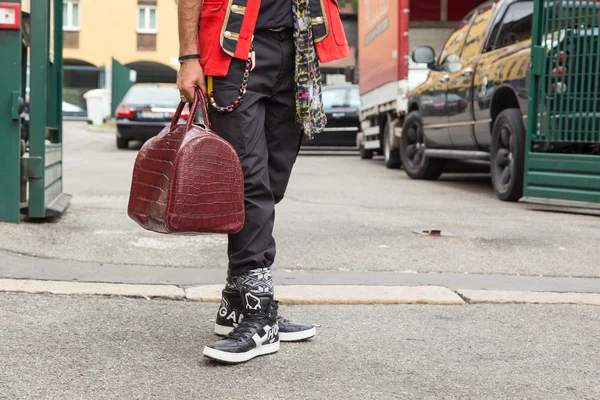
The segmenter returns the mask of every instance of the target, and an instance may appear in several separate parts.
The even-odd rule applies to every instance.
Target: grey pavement
[[[294,268],[289,270],[278,270],[274,278],[277,285],[309,285],[313,286],[332,285],[406,286],[420,286],[433,285],[446,287],[454,291],[467,290],[487,290],[586,293],[600,293],[600,279],[594,278],[521,276],[484,274],[428,273],[415,273],[400,271],[356,271],[350,270],[340,271],[314,270],[308,271]],[[226,268],[203,269],[137,265],[121,265],[53,259],[38,258],[0,251],[0,278],[31,279],[50,281],[61,281],[119,283],[149,285],[176,285],[182,287],[222,284],[226,276]]]
[[[277,274],[287,271],[327,272],[342,277],[344,272],[386,272],[427,274],[432,273],[566,277],[600,277],[597,244],[600,240],[600,218],[592,216],[535,211],[524,205],[502,203],[495,198],[487,175],[447,174],[438,182],[410,181],[402,171],[384,169],[380,160],[364,161],[357,157],[327,156],[300,156],[286,198],[277,209],[276,238],[279,252],[275,268]],[[116,151],[113,134],[87,132],[83,123],[69,121],[65,126],[65,190],[74,196],[68,212],[58,220],[40,223],[25,222],[19,226],[0,223],[0,250],[58,260],[77,269],[82,263],[172,268],[161,275],[182,268],[182,274],[198,276],[193,280],[215,279],[214,271],[225,270],[226,236],[212,235],[192,237],[166,236],[144,231],[127,217],[126,211],[131,172],[137,150]],[[441,238],[417,236],[412,229],[442,229],[455,235]],[[4,262],[2,274],[10,274],[9,268]],[[43,271],[43,263],[34,267]]]
[[[597,366],[600,355],[600,315],[596,306],[472,305],[460,307],[436,306],[284,306],[281,311],[290,317],[322,325],[312,342],[283,345],[279,353],[238,366],[222,366],[208,362],[201,356],[203,345],[216,339],[211,332],[216,305],[170,301],[58,296],[0,294],[0,398],[9,399],[296,399],[600,399],[600,373]]]

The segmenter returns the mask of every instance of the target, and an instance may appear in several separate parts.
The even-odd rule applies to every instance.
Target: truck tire
[[[402,164],[400,157],[400,152],[398,148],[393,148],[393,140],[394,138],[390,131],[390,122],[388,121],[384,124],[382,146],[383,149],[385,164],[388,169],[397,169],[401,168]]]
[[[368,150],[364,148],[364,144],[362,143],[361,142],[359,149],[360,154],[360,158],[364,160],[373,158],[374,154],[372,150]]]
[[[422,180],[437,180],[445,170],[447,160],[427,157],[424,154],[426,146],[422,120],[419,111],[412,111],[406,118],[403,127],[401,142],[400,152],[402,164],[407,174],[411,179]]]
[[[508,109],[501,112],[498,116],[493,127],[490,157],[491,161],[491,174],[493,187],[499,199],[503,201],[514,202],[520,199],[523,195],[525,143],[526,130],[523,122],[523,118],[519,109]]]

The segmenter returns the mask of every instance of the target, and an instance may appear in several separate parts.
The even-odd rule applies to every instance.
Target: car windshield
[[[358,88],[354,88],[350,90],[350,106],[353,107],[360,108],[361,104],[360,96]]]
[[[338,107],[347,107],[348,103],[346,93],[347,95],[347,88],[336,88],[334,89],[324,89],[322,93],[322,99],[324,108],[327,109]]]
[[[129,91],[125,97],[125,102],[129,104],[162,104],[177,105],[179,98],[179,92],[176,86],[134,86]]]

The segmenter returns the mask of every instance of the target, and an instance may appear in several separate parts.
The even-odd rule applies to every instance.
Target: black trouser
[[[210,105],[209,110],[213,130],[230,143],[236,150],[240,158],[245,178],[245,202],[246,214],[245,225],[241,232],[229,236],[228,252],[229,260],[229,276],[238,276],[249,270],[261,268],[270,268],[275,259],[276,247],[273,233],[275,205],[283,199],[302,140],[302,132],[295,122],[295,90],[294,78],[295,52],[292,30],[277,31],[255,31],[254,44],[256,55],[256,67],[250,74],[247,91],[240,106],[233,113],[220,114]],[[233,58],[227,77],[213,77],[213,87],[216,103],[221,106],[228,106],[237,98],[244,71],[245,61]]]

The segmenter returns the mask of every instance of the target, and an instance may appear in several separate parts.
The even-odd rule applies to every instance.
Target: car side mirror
[[[412,55],[412,60],[416,63],[427,64],[430,68],[436,64],[435,51],[432,47],[428,46],[418,46],[413,50]]]

